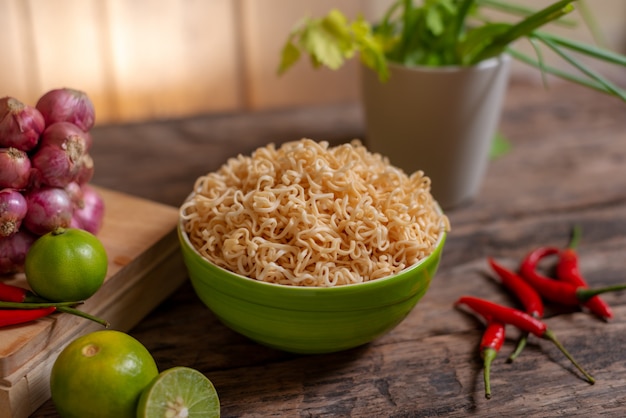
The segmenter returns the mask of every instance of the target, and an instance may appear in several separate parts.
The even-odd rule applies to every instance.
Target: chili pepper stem
[[[581,239],[581,229],[579,225],[574,225],[571,231],[570,237],[567,248],[572,249],[576,249]]]
[[[8,302],[0,301],[0,308],[15,309],[36,309],[50,307],[55,307],[57,308],[74,306],[83,303],[81,302],[38,302],[34,303],[20,302]]]
[[[491,399],[491,392],[490,377],[491,365],[493,361],[497,355],[497,351],[493,348],[485,348],[482,352],[483,359],[484,363],[484,375],[485,397],[487,399]]]
[[[593,297],[603,293],[613,292],[615,291],[626,290],[626,284],[619,284],[621,285],[616,285],[599,288],[591,288],[579,287],[576,291],[576,296],[581,302],[585,302]]]
[[[518,340],[515,350],[511,353],[507,359],[507,363],[512,363],[521,353],[524,349],[527,343],[529,333],[523,333]]]
[[[594,384],[595,380],[590,374],[581,367],[573,357],[558,340],[553,332],[548,329],[544,333],[542,337],[552,342],[570,361],[587,379],[590,384]]]
[[[74,308],[65,306],[66,307],[57,307],[57,311],[70,314],[90,320],[99,324],[106,328],[110,328],[110,323],[105,320],[92,315]]]

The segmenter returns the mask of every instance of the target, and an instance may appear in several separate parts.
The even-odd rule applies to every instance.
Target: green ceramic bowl
[[[362,345],[390,331],[404,319],[426,292],[437,269],[447,234],[442,231],[435,250],[430,256],[396,275],[367,282],[330,288],[285,286],[257,281],[228,271],[213,264],[202,256],[194,249],[182,227],[182,220],[178,229],[184,261],[195,291],[204,304],[229,328],[261,344],[288,352],[308,354],[328,353],[344,350]]]

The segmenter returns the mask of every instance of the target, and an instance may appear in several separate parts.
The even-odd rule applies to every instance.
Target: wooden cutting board
[[[107,277],[99,292],[77,308],[109,321],[112,329],[127,331],[135,325],[188,278],[180,252],[176,231],[179,209],[114,191],[98,188],[105,202],[105,212],[103,226],[98,236],[105,246],[109,259]],[[26,418],[50,397],[49,386],[49,374],[54,361],[62,349],[70,342],[81,335],[104,328],[94,322],[68,314],[56,313],[49,317],[18,326],[0,328],[0,418]],[[19,274],[0,280],[22,286],[27,286],[24,274]]]

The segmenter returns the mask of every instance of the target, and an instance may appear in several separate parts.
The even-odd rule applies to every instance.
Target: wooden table
[[[395,330],[365,346],[336,354],[313,356],[292,355],[260,346],[227,329],[202,305],[187,282],[130,332],[150,349],[162,369],[182,364],[203,371],[217,387],[224,417],[291,416],[419,417],[440,416],[623,416],[626,412],[626,292],[604,296],[614,309],[615,318],[607,324],[585,312],[548,304],[545,320],[583,366],[598,380],[591,386],[548,341],[533,338],[519,359],[510,365],[504,362],[518,335],[513,328],[492,370],[493,399],[484,399],[481,362],[476,349],[484,326],[472,316],[452,307],[459,295],[473,295],[508,304],[517,303],[491,277],[485,258],[491,256],[513,268],[528,250],[540,245],[565,245],[572,225],[582,226],[581,269],[592,286],[626,283],[626,103],[571,85],[553,85],[548,92],[538,85],[515,81],[510,88],[500,129],[514,144],[511,152],[491,162],[480,196],[472,203],[448,212],[452,226],[440,268],[427,295]],[[97,168],[93,183],[178,207],[191,188],[195,177],[218,168],[227,158],[273,141],[277,143],[306,136],[336,143],[363,136],[362,116],[356,104],[248,114],[222,115],[121,126],[105,126],[95,129],[93,154]],[[50,400],[35,413],[34,417],[57,417]]]

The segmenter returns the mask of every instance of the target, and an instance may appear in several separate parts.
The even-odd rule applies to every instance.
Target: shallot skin
[[[32,163],[27,153],[16,148],[11,147],[9,148],[0,148],[0,188],[24,189],[30,185],[32,172]]]
[[[83,165],[91,161],[86,158],[88,146],[88,141],[83,131],[71,123],[65,122],[59,122],[48,126],[42,134],[39,146],[31,159],[37,184],[58,187],[65,187],[70,183],[77,180],[83,171]]]
[[[81,187],[82,195],[81,200],[77,207],[75,207],[72,220],[73,226],[87,231],[95,235],[99,232],[102,226],[105,208],[105,204],[103,199],[96,189],[86,184]]]
[[[14,234],[18,231],[27,212],[27,202],[23,195],[18,191],[14,189],[0,189],[0,237],[7,237]]]
[[[94,163],[92,158],[89,154],[85,154],[79,162],[79,169],[76,176],[75,181],[81,185],[85,185],[92,179],[95,172],[95,168]]]
[[[90,99],[85,92],[79,90],[68,88],[60,88],[48,91],[40,97],[35,107],[38,109],[45,119],[46,125],[50,125],[56,122],[69,122],[74,124],[84,131],[90,130],[95,125],[95,111],[94,106]]]
[[[37,236],[23,229],[8,237],[0,237],[0,274],[4,275],[22,272],[26,254],[31,246],[37,238]]]
[[[27,105],[12,97],[8,96],[0,99],[0,147],[13,147],[28,152],[35,148],[39,142],[39,138],[45,127],[45,121],[43,116],[39,110],[34,107]]]
[[[28,192],[25,196],[28,207],[27,213],[23,221],[23,226],[36,235],[43,235],[59,227],[66,228],[70,226],[73,212],[73,206],[71,198],[64,189],[55,187],[42,187]]]
[[[40,138],[40,146],[51,145],[49,144],[62,145],[72,138],[77,142],[81,144],[81,152],[87,152],[91,146],[92,138],[90,134],[71,122],[56,122],[47,125]]]

